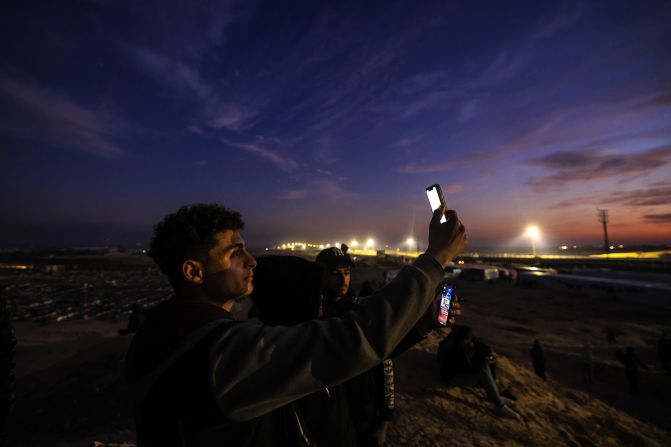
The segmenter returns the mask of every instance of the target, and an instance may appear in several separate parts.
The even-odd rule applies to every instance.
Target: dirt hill
[[[397,411],[388,439],[389,446],[567,446],[671,446],[671,415],[669,411],[671,376],[665,375],[656,367],[655,340],[671,319],[668,308],[639,306],[631,299],[592,300],[582,296],[502,285],[460,284],[460,295],[466,298],[460,323],[472,326],[475,334],[491,345],[498,354],[498,378],[504,388],[510,388],[518,398],[517,408],[524,421],[503,419],[494,415],[481,390],[448,388],[441,381],[434,353],[445,332],[437,332],[396,359],[397,393]],[[17,323],[17,406],[5,446],[65,446],[74,447],[133,444],[134,440],[131,412],[124,404],[124,389],[121,375],[123,358],[130,339],[117,335],[117,329],[125,326],[126,321],[93,321],[89,320],[45,324]],[[613,358],[614,349],[632,345],[651,369],[641,373],[641,394],[634,396],[627,394],[622,368]],[[548,383],[537,378],[530,369],[529,351],[533,338],[539,338],[544,345],[548,362]],[[579,352],[585,339],[593,344],[595,384],[587,386],[581,382]],[[608,346],[602,331],[608,325],[616,325],[622,334],[615,346]]]
[[[497,375],[504,388],[510,388],[517,398],[516,410],[521,414],[523,421],[502,418],[491,413],[492,405],[486,402],[485,393],[481,389],[446,388],[439,376],[435,354],[440,338],[434,335],[397,359],[396,363],[398,391],[397,396],[397,413],[389,439],[389,446],[610,446],[671,446],[671,435],[659,428],[642,422],[626,413],[610,406],[584,392],[571,389],[551,379],[546,383],[526,368],[504,357],[497,359]]]

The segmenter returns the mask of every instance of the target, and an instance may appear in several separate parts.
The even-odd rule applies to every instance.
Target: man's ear
[[[189,282],[195,284],[202,284],[204,276],[204,267],[201,262],[189,259],[183,262],[182,267],[182,272],[185,279]]]

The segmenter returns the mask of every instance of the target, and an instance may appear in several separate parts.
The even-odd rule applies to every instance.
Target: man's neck
[[[189,300],[197,302],[202,302],[221,308],[230,313],[232,308],[235,301],[234,299],[229,300],[223,303],[213,299],[208,295],[203,292],[199,289],[195,288],[184,288],[178,292],[177,291],[177,296],[181,299]]]
[[[333,302],[338,302],[342,300],[346,295],[335,296],[331,296],[327,295],[328,296],[325,296],[326,301]]]

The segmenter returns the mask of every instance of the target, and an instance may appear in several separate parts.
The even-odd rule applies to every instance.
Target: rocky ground
[[[389,435],[389,445],[434,446],[450,445],[505,446],[616,446],[620,445],[671,446],[671,376],[664,375],[657,366],[655,343],[662,329],[671,324],[671,305],[655,307],[637,305],[635,297],[593,299],[575,294],[515,287],[507,284],[464,283],[459,285],[464,314],[459,323],[473,326],[475,334],[491,345],[499,355],[498,366],[500,382],[518,397],[517,409],[524,419],[519,421],[494,416],[481,390],[448,388],[441,382],[435,357],[437,346],[445,333],[436,333],[396,359],[397,389],[397,413]],[[130,408],[126,406],[121,374],[124,354],[130,339],[116,334],[125,324],[124,320],[98,321],[87,320],[56,323],[15,323],[19,344],[17,352],[17,405],[6,444],[10,446],[107,446],[133,444],[134,438]],[[651,369],[641,373],[641,394],[633,396],[627,392],[622,368],[614,357],[614,349],[630,344]],[[541,340],[548,358],[548,382],[542,381],[533,374],[528,353],[534,338]],[[594,385],[583,385],[581,375],[580,350],[586,340],[594,346]],[[608,345],[603,331],[607,327],[617,327],[622,334],[616,346]]]

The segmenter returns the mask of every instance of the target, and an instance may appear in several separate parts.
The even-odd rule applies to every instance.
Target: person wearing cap
[[[356,429],[357,445],[362,446],[379,446],[384,445],[388,428],[394,412],[394,378],[393,361],[388,358],[378,365],[345,383],[349,403],[350,415]],[[323,285],[324,304],[324,312],[326,317],[341,317],[355,305],[360,302],[360,297],[355,297],[350,290],[351,270],[355,265],[351,257],[347,252],[335,247],[330,247],[323,250],[317,255],[316,262],[322,264],[325,269]]]
[[[330,247],[320,251],[316,258],[315,262],[323,265],[325,269],[323,283],[324,302],[325,306],[336,310],[347,311],[356,300],[350,291],[351,269],[355,264],[350,255],[339,248],[335,247]]]
[[[374,367],[388,357],[433,303],[437,287],[443,278],[443,268],[467,246],[465,230],[454,211],[441,208],[434,213],[429,226],[429,247],[413,264],[403,268],[392,282],[339,318],[313,319],[291,326],[270,326],[256,320],[236,321],[230,311],[237,299],[252,292],[256,260],[248,251],[240,231],[244,227],[240,214],[216,204],[199,204],[182,208],[156,225],[150,254],[174,287],[175,295],[148,313],[146,322],[133,338],[126,357],[126,377],[135,402],[138,446],[250,446],[273,445],[310,446],[314,444],[293,412],[280,411],[304,396],[347,381]],[[440,224],[443,213],[448,222]]]

